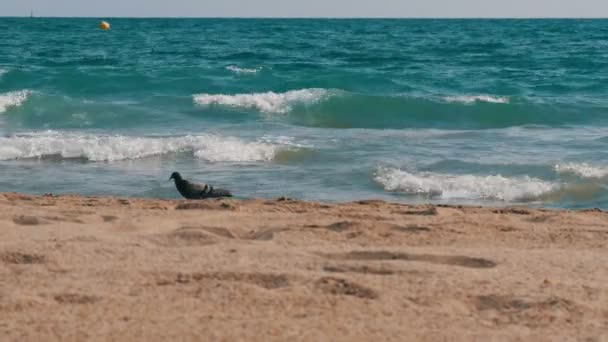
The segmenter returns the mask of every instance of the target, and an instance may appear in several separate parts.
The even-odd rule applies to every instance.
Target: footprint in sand
[[[92,304],[102,299],[97,296],[79,294],[75,293],[63,293],[54,296],[55,301],[60,304]]]
[[[47,223],[38,217],[34,216],[20,215],[22,216],[16,216],[12,219],[14,223],[19,225],[32,226],[44,224]]]
[[[349,230],[358,226],[358,223],[351,221],[338,221],[340,222],[336,222],[326,225],[322,225],[312,224],[304,226],[305,228],[322,229],[327,229],[327,230],[340,233]]]
[[[356,273],[376,275],[383,275],[381,276],[392,275],[396,273],[392,269],[384,268],[379,268],[371,266],[365,265],[339,265],[331,266],[333,265],[323,266],[323,271],[327,272],[338,273]]]
[[[433,255],[429,254],[419,254],[401,253],[385,251],[355,251],[350,253],[338,254],[327,254],[321,255],[327,258],[337,260],[363,260],[372,261],[391,260],[412,261],[425,262],[439,264],[450,265],[474,268],[492,268],[496,266],[496,263],[487,259],[462,256]]]
[[[289,230],[288,228],[271,228],[264,230],[260,231],[252,232],[243,237],[243,239],[252,240],[264,241],[268,241],[273,239],[275,234],[281,232]]]
[[[326,294],[337,295],[352,296],[365,299],[374,299],[378,298],[377,292],[371,289],[348,280],[340,278],[330,277],[325,277],[318,279],[315,283],[315,288]]]
[[[565,323],[572,324],[573,321],[580,321],[584,315],[589,309],[581,306],[572,301],[562,298],[554,296],[538,300],[534,300],[507,295],[492,295],[482,295],[471,298],[469,302],[478,313],[484,316],[488,315],[490,321],[496,325],[510,325],[515,324],[534,325],[534,326]]]
[[[408,233],[419,233],[430,232],[431,230],[429,227],[416,225],[400,226],[397,225],[392,227],[392,230]]]
[[[46,261],[46,256],[38,254],[33,254],[17,252],[5,252],[0,254],[0,261],[9,264],[19,264],[23,265],[32,264],[44,264]]]
[[[157,280],[157,285],[163,286],[170,285],[175,285],[206,282],[210,281],[229,282],[236,282],[254,285],[268,290],[283,288],[290,285],[290,281],[288,276],[283,274],[248,273],[228,272],[198,273],[182,273],[180,272],[161,279]]]

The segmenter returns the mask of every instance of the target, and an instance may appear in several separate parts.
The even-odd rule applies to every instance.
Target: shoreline
[[[556,339],[597,340],[608,339],[608,249],[608,213],[595,209],[577,210],[522,207],[481,207],[450,205],[411,205],[372,200],[343,203],[307,202],[287,199],[213,200],[202,201],[78,196],[34,196],[15,193],[0,193],[0,334],[3,340],[130,339],[162,340],[181,339],[266,341],[271,340],[463,340],[492,338],[550,340]]]

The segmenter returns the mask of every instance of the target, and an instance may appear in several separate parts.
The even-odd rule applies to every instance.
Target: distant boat
[[[34,13],[33,8],[30,13],[30,18],[34,18]]]

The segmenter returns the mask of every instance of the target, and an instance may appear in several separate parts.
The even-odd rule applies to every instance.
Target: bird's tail
[[[232,195],[230,191],[224,189],[220,189],[214,188],[211,194],[214,197],[232,197]]]

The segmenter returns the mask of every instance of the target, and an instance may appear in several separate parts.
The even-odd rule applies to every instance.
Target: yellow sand
[[[176,201],[78,197],[34,197],[17,194],[0,194],[0,341],[169,340],[216,341],[404,341],[573,340],[608,341],[608,214],[598,211],[575,212],[517,208],[504,209],[460,207],[410,206],[377,201],[331,204],[281,200]]]

